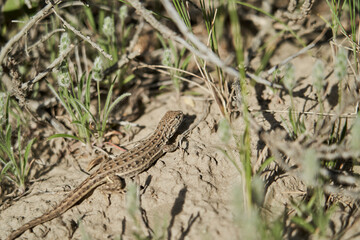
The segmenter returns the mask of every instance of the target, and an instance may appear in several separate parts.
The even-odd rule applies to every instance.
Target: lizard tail
[[[61,211],[64,210],[57,207],[51,211],[41,216],[30,221],[11,233],[8,237],[7,240],[12,240],[18,237],[24,232],[29,229],[44,222],[49,221],[61,215],[61,213],[67,210]]]
[[[48,212],[30,221],[11,233],[6,240],[12,240],[18,237],[27,230],[32,228],[38,225],[51,220],[59,216],[65,212],[73,206],[88,194],[92,190],[103,183],[103,182],[93,178],[89,178],[91,179],[87,179],[75,189],[62,201],[55,208]]]

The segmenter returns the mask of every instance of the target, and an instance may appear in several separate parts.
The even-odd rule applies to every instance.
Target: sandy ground
[[[232,188],[240,181],[239,175],[234,167],[216,148],[220,142],[213,128],[216,121],[213,115],[219,120],[219,114],[211,114],[195,128],[189,138],[181,144],[187,147],[183,150],[179,149],[162,157],[153,167],[139,175],[134,181],[138,182],[139,188],[142,218],[138,212],[141,232],[147,237],[148,232],[166,233],[169,239],[187,239],[223,237],[235,237],[236,230],[230,228],[232,220],[232,210],[230,205]],[[49,239],[80,239],[86,233],[94,239],[113,239],[120,236],[126,239],[133,239],[134,223],[127,213],[125,195],[121,193],[109,193],[101,191],[101,187],[90,196],[58,218],[34,228],[32,232],[27,230],[20,239],[34,239],[38,238]],[[0,216],[0,224],[6,237],[14,229],[52,208],[88,176],[80,171],[74,156],[66,152],[58,159],[54,158],[48,159],[48,152],[44,151],[42,159],[47,165],[56,164],[46,174],[41,176],[42,180],[34,183],[31,193],[14,202],[11,206],[3,210]],[[144,138],[153,131],[162,115],[173,106],[187,114],[181,128],[185,130],[199,117],[205,115],[202,111],[205,105],[200,102],[197,107],[198,112],[185,106],[176,105],[175,98],[164,95],[157,100],[161,103],[161,107],[156,106],[136,122],[146,128],[136,135],[134,141]],[[78,162],[85,170],[89,159],[79,158]],[[76,222],[80,222],[80,227],[73,229]],[[210,112],[217,112],[213,105]],[[55,152],[64,148],[60,146]],[[58,144],[62,141],[58,141],[51,144]],[[153,229],[159,226],[163,229]]]

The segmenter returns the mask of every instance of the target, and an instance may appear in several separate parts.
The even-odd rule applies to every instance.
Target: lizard
[[[180,111],[168,111],[162,118],[153,134],[144,140],[140,141],[140,144],[129,150],[119,155],[118,157],[104,161],[97,170],[86,178],[81,184],[68,194],[66,198],[61,201],[55,208],[36,218],[23,225],[9,235],[7,240],[12,240],[18,237],[26,231],[38,225],[51,220],[61,215],[74,206],[78,202],[84,198],[87,194],[99,186],[108,182],[112,178],[122,178],[135,176],[146,170],[160,157],[167,152],[174,151],[177,147],[177,142],[170,144],[170,139],[177,131],[183,119],[183,113]]]

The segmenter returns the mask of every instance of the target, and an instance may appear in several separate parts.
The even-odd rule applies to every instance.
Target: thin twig
[[[115,64],[104,70],[104,78],[110,74],[116,71],[116,70],[121,68],[131,60],[140,55],[140,53],[136,51],[137,52],[132,52],[128,54],[123,55]]]
[[[41,37],[37,42],[33,44],[29,47],[28,46],[28,51],[30,51],[37,46],[42,43],[49,39],[52,35],[58,32],[63,32],[66,30],[62,28],[59,29],[56,29],[49,33]]]
[[[135,68],[133,68],[133,70],[143,68],[147,68],[152,69],[164,74],[169,75],[171,74],[167,71],[163,70],[160,68],[169,69],[176,71],[182,72],[201,79],[203,79],[196,75],[183,70],[171,67],[160,65],[149,65],[142,63],[140,64],[143,66],[139,66]],[[193,84],[204,90],[205,92],[210,93],[211,93],[209,90],[198,83],[194,81],[189,80],[179,75],[175,74],[172,76],[178,78],[178,79],[189,83],[189,84]]]
[[[90,44],[92,47],[96,49],[107,58],[110,60],[112,60],[112,56],[110,54],[106,53],[104,49],[101,48],[101,47],[91,40],[89,36],[85,37],[82,33],[73,27],[64,19],[53,9],[53,11],[57,17],[61,20],[64,25],[76,35],[78,36],[86,42]]]
[[[232,68],[227,66],[223,61],[221,61],[217,55],[213,53],[211,49],[209,49],[197,39],[194,35],[190,33],[191,35],[191,39],[197,42],[200,42],[201,46],[201,50],[197,50],[192,46],[184,39],[179,36],[173,31],[167,27],[156,20],[147,9],[144,8],[141,3],[137,0],[129,0],[129,2],[150,25],[157,30],[166,38],[170,38],[182,45],[190,51],[197,56],[217,65],[222,68],[233,77],[238,78],[239,74],[236,70]],[[177,21],[173,19],[176,24],[180,24],[183,23],[182,20]],[[180,19],[177,12],[173,9],[175,11],[175,15],[177,15],[176,19]],[[170,16],[174,15],[170,9],[170,14],[168,10]],[[170,7],[172,8],[171,4],[169,3]],[[167,6],[165,2],[164,6]]]
[[[328,184],[323,187],[325,193],[333,195],[337,195],[343,197],[345,196],[355,200],[358,199],[360,199],[360,192],[358,189],[357,192],[354,188],[352,191],[345,189],[341,189],[340,187]]]
[[[73,44],[71,44],[65,51],[48,66],[44,71],[40,73],[33,79],[27,82],[22,84],[21,89],[25,91],[27,91],[29,87],[31,88],[33,84],[39,81],[43,78],[49,73],[58,65],[63,61],[74,48],[76,46]]]
[[[140,66],[137,66],[132,69],[135,70],[143,68],[148,68],[153,69],[155,70],[160,68],[161,69],[165,69],[172,70],[187,74],[200,80],[205,81],[205,79],[204,78],[197,75],[191,72],[178,68],[168,66],[160,65],[151,65],[143,63],[140,62]]]
[[[197,47],[199,53],[203,56],[204,56],[204,60],[205,60],[212,63],[221,68],[225,71],[232,76],[236,78],[239,78],[239,72],[233,68],[232,68],[228,66],[210,49],[204,44],[191,32],[190,32],[188,28],[184,23],[171,3],[167,0],[163,0],[161,1],[167,12],[179,29],[183,35],[187,37],[187,39]],[[187,43],[184,39],[176,35],[175,34],[174,39],[181,43],[185,42]],[[188,49],[191,51],[189,48]]]
[[[292,112],[293,114],[300,115],[300,114],[307,115],[312,115],[328,117],[345,118],[355,118],[357,117],[357,113],[356,112],[350,113],[341,114],[333,113],[320,113],[308,111],[301,111],[297,112]],[[249,108],[248,110],[251,112],[257,112],[276,113],[284,113],[288,114],[289,112],[289,110],[273,110],[269,109],[267,110],[257,109],[253,109]]]
[[[299,51],[291,56],[290,56],[278,64],[273,67],[269,70],[267,72],[268,75],[270,75],[277,69],[282,66],[286,64],[293,59],[302,54],[307,52],[307,51],[315,46],[315,44],[313,43],[303,48]]]
[[[270,87],[275,88],[283,89],[283,86],[276,83],[274,83],[262,78],[261,77],[251,73],[247,72],[246,75],[248,77],[252,79],[256,82]]]
[[[139,20],[139,24],[137,25],[136,30],[133,36],[131,41],[130,41],[129,45],[126,49],[127,52],[132,52],[134,47],[138,41],[140,34],[144,26],[144,19],[142,16]]]

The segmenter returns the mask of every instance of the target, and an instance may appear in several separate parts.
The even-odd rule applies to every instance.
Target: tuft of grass
[[[326,206],[326,202],[325,195],[322,189],[322,187],[318,186],[311,191],[309,201],[303,201],[297,205],[294,201],[292,205],[295,210],[295,216],[291,217],[290,221],[305,231],[309,234],[315,239],[327,239],[326,234],[328,230],[331,216],[337,208],[336,204],[329,207]]]
[[[111,82],[104,106],[101,108],[100,98],[98,101],[98,105],[99,111],[97,117],[90,112],[90,84],[91,80],[89,76],[84,82],[85,74],[78,80],[76,91],[73,84],[71,90],[59,85],[58,93],[50,83],[48,86],[52,92],[64,107],[71,118],[73,123],[76,127],[78,136],[62,134],[57,134],[50,137],[49,139],[56,137],[67,137],[84,142],[89,143],[92,137],[96,132],[101,140],[105,132],[108,118],[111,112],[115,107],[118,104],[126,97],[130,95],[130,93],[125,93],[116,98],[114,101],[111,101],[115,80]],[[97,82],[98,95],[100,95],[99,83]],[[94,124],[95,129],[90,129],[90,125]],[[85,98],[82,93],[84,91]]]
[[[48,86],[52,92],[66,110],[77,130],[77,136],[63,133],[53,135],[48,139],[52,139],[58,137],[67,137],[84,142],[89,143],[92,135],[97,134],[101,140],[105,132],[106,127],[106,123],[111,112],[117,104],[126,97],[130,95],[129,93],[125,93],[116,98],[113,102],[111,102],[113,90],[115,84],[115,80],[111,82],[103,108],[102,108],[100,92],[100,83],[103,78],[103,70],[104,64],[101,58],[97,57],[94,62],[94,66],[90,75],[86,78],[85,74],[79,78],[75,86],[69,70],[67,64],[66,60],[62,63],[58,72],[58,90],[56,91],[54,87],[48,82]],[[98,115],[97,117],[92,114],[90,110],[90,95],[91,79],[95,79],[98,98]],[[60,49],[59,53],[69,47],[70,42],[66,33],[62,35],[59,48]],[[90,129],[90,125],[96,125],[94,130]],[[109,29],[108,32],[112,32]]]
[[[19,120],[17,123],[17,137],[16,141],[18,146],[15,149],[13,146],[13,138],[14,133],[12,130],[11,124],[6,120],[3,119],[8,119],[9,113],[10,97],[2,94],[1,100],[0,113],[2,122],[0,124],[0,161],[1,167],[0,178],[0,182],[5,178],[16,185],[20,194],[20,195],[25,192],[26,184],[31,166],[33,162],[29,162],[29,158],[31,150],[32,145],[36,140],[36,138],[32,138],[26,145],[23,149],[23,144],[24,140],[21,134],[21,125]]]
[[[234,224],[238,227],[241,238],[246,239],[252,240],[265,239],[276,240],[283,239],[283,235],[285,224],[281,218],[272,221],[268,221],[267,219],[263,217],[260,211],[260,208],[256,208],[246,209],[244,207],[245,205],[242,200],[247,198],[243,196],[244,192],[242,189],[242,186],[236,186],[233,191],[233,198],[232,204],[234,211]],[[263,196],[263,192],[259,194]]]

